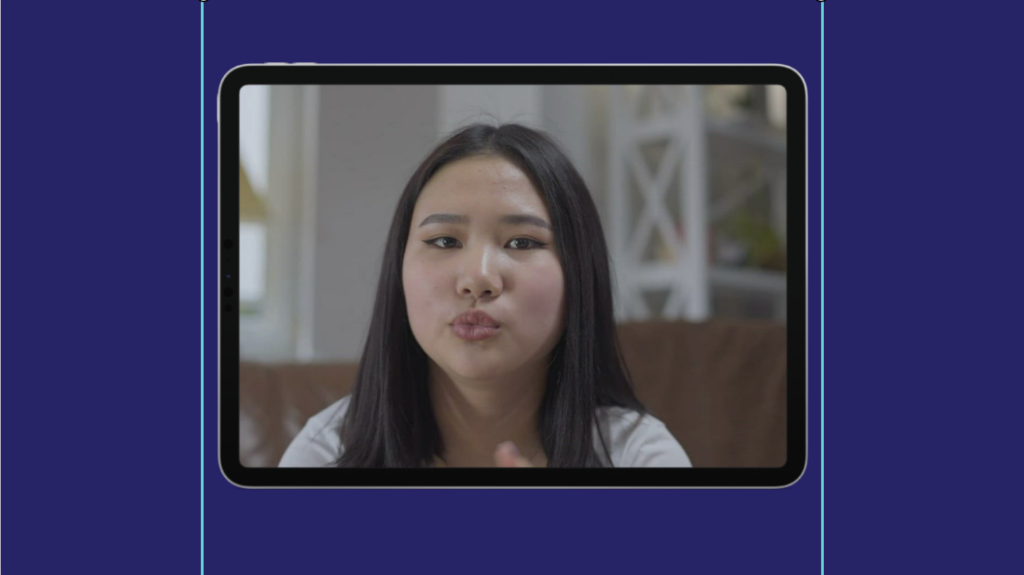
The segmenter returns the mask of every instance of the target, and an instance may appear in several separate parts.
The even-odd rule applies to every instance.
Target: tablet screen
[[[220,91],[221,249],[221,466],[230,480],[245,486],[530,486],[581,487],[784,486],[801,476],[806,456],[805,283],[806,95],[802,80],[792,69],[775,66],[386,66],[261,65],[236,68],[226,76]]]

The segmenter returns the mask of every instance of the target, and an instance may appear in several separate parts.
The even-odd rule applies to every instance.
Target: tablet
[[[242,487],[785,487],[801,477],[807,457],[807,174],[807,88],[797,71],[782,65],[343,65],[271,63],[236,67],[222,79],[219,94],[219,461],[226,479]]]

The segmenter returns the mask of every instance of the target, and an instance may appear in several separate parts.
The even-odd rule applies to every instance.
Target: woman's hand
[[[495,453],[495,460],[498,467],[536,467],[528,460],[521,456],[520,452],[512,441],[500,443]]]

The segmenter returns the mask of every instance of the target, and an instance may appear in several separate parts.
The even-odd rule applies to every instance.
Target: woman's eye
[[[451,248],[458,244],[458,240],[454,238],[445,236],[446,237],[441,237],[430,240],[426,240],[425,243],[432,246],[440,248],[445,249]]]
[[[521,250],[528,249],[532,249],[540,247],[546,245],[528,238],[515,238],[508,244],[514,249]]]
[[[507,243],[508,247],[517,250],[524,250],[535,249],[547,245],[528,238],[516,238]],[[425,244],[442,249],[451,249],[459,246],[459,240],[448,236],[444,236],[424,241]]]

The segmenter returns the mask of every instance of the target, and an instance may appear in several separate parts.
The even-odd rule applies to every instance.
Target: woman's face
[[[437,172],[423,188],[415,206],[403,262],[404,290],[412,333],[423,349],[448,375],[466,380],[493,379],[548,365],[550,354],[562,335],[563,322],[564,279],[545,202],[524,173],[502,157],[486,156],[463,159],[450,163]],[[470,310],[483,311],[493,319],[498,329],[477,328],[479,317],[459,326],[459,316]]]

